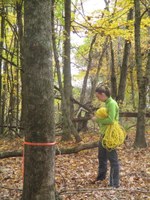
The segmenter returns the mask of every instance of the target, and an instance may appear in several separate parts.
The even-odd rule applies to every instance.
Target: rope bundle
[[[103,147],[109,150],[110,150],[114,149],[122,144],[123,144],[124,141],[126,137],[126,133],[122,126],[116,121],[113,124],[107,125],[107,127],[105,131],[104,138],[103,136],[102,143]],[[102,119],[102,118],[106,118],[108,115],[106,108],[102,107],[103,108],[98,109],[95,114],[96,116],[97,117],[98,117]]]

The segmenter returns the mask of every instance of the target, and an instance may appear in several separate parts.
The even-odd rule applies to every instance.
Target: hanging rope
[[[103,147],[107,149],[108,150],[112,150],[124,143],[124,141],[126,137],[126,133],[124,129],[119,123],[120,122],[115,121],[113,124],[107,125],[107,127],[105,131],[104,136],[102,140],[102,143]],[[104,107],[99,108],[96,112],[95,115],[100,118],[103,119],[107,117],[108,117],[107,109]]]

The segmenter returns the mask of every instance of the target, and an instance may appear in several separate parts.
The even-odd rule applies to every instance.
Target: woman
[[[107,168],[107,160],[111,161],[110,162],[110,179],[109,186],[117,188],[119,187],[119,164],[118,157],[116,149],[111,150],[107,150],[109,149],[103,147],[102,142],[107,126],[113,124],[114,122],[119,120],[119,108],[117,102],[110,96],[110,92],[108,88],[104,86],[100,86],[102,87],[97,87],[95,91],[96,92],[96,96],[100,101],[105,102],[105,105],[107,110],[108,116],[104,118],[101,118],[93,117],[100,127],[100,135],[101,133],[100,139],[98,153],[98,158],[99,164],[98,171],[98,175],[95,181],[101,181],[105,179],[106,178]]]

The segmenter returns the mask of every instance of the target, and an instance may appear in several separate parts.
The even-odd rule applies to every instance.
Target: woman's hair
[[[110,91],[108,87],[106,86],[98,86],[95,91],[96,92],[100,94],[104,93],[107,97],[110,97]]]

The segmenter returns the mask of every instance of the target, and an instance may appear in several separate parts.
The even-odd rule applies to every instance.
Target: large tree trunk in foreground
[[[24,158],[24,175],[23,196],[23,200],[55,200],[54,168],[55,166],[54,162],[55,156],[55,148],[53,144],[51,147],[50,142],[52,145],[55,139],[54,134],[54,111],[53,80],[51,46],[51,22],[50,24],[51,16],[51,1],[47,0],[25,0],[24,5],[25,21],[24,28],[25,32],[24,55],[24,60],[25,64],[24,71],[24,80],[25,78],[24,87],[25,97],[24,101],[26,105],[27,113],[25,121],[25,142],[31,142],[25,145]],[[41,143],[43,143],[49,146],[43,146]],[[36,145],[40,143],[40,145],[36,147]]]

